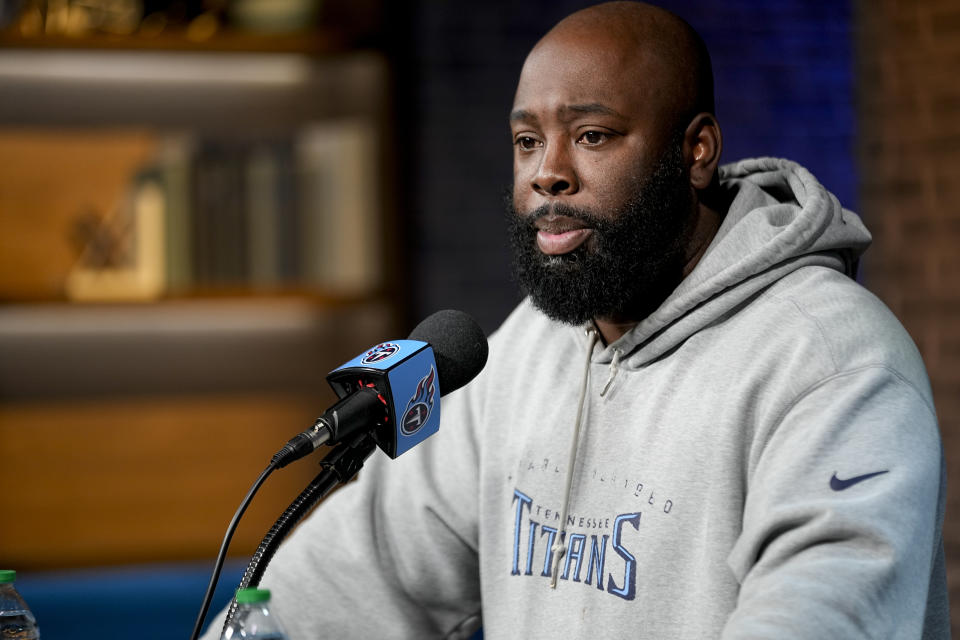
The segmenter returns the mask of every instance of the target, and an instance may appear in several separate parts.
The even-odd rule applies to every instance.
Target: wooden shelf
[[[76,49],[0,46],[0,125],[46,127],[145,126],[180,129],[256,132],[290,130],[303,123],[332,117],[361,116],[382,120],[386,110],[387,62],[381,54],[371,51],[356,51],[319,59],[299,52],[156,49],[139,48],[124,53],[99,47]]]
[[[5,402],[60,401],[77,398],[114,400],[121,397],[222,393],[275,392],[327,395],[325,374],[379,340],[396,337],[395,318],[387,301],[374,299],[333,305],[299,297],[185,299],[143,304],[49,304],[0,306],[0,397]]]
[[[5,462],[0,472],[0,483],[11,489],[0,494],[0,510],[15,515],[0,531],[0,562],[24,571],[153,562],[207,560],[215,556],[226,526],[252,481],[286,440],[309,426],[325,407],[326,395],[261,393],[119,398],[98,402],[78,399],[55,402],[0,403],[0,444]],[[270,479],[245,516],[231,547],[231,555],[248,558],[279,513],[317,473],[316,457],[297,462]]]
[[[166,32],[156,36],[120,35],[101,33],[72,37],[60,35],[26,36],[10,31],[0,33],[0,48],[156,51],[224,52],[269,52],[302,53],[314,55],[331,55],[355,50],[351,38],[344,33],[331,30],[315,30],[276,34],[265,34],[232,30],[222,30],[210,38],[202,40],[190,39],[185,32]]]

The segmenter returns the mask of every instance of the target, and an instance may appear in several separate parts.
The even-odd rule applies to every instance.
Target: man
[[[482,623],[486,638],[582,637],[697,638],[938,638],[949,636],[941,537],[944,495],[942,455],[929,385],[916,348],[888,310],[850,277],[870,235],[806,170],[788,161],[758,158],[718,169],[722,133],[714,116],[710,64],[700,38],[676,16],[644,4],[610,3],[580,11],[561,22],[536,45],[523,67],[510,119],[514,146],[514,183],[510,224],[519,278],[530,295],[492,338],[488,366],[472,384],[445,400],[443,429],[431,442],[391,463],[375,455],[357,483],[332,497],[283,546],[263,580],[292,636],[378,638],[467,637]]]

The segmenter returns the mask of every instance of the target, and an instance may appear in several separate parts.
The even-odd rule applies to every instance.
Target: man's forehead
[[[623,71],[643,62],[648,56],[645,52],[646,47],[643,41],[615,31],[606,31],[596,28],[568,28],[558,32],[552,32],[543,38],[530,53],[523,68],[532,72],[547,71],[561,63],[582,67],[593,66],[595,70],[600,68]]]
[[[640,26],[610,25],[595,21],[572,21],[551,31],[531,51],[522,69],[513,106],[515,111],[551,113],[568,116],[572,105],[602,105],[626,117],[641,115],[645,117],[664,111],[674,111],[679,104],[688,102],[686,77],[677,66],[679,62],[661,33],[652,33],[649,24]]]
[[[599,45],[589,46],[582,42],[567,41],[539,46],[532,52],[524,66],[518,83],[511,120],[528,119],[537,113],[548,112],[562,119],[573,119],[585,115],[603,115],[627,117],[654,91],[650,82],[656,74],[644,70],[649,67],[642,52],[629,52]]]

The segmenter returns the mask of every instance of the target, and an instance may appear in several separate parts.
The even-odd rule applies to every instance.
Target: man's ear
[[[722,136],[719,124],[713,114],[703,112],[698,114],[692,119],[685,132],[683,149],[684,159],[689,169],[691,186],[698,190],[706,189],[714,179],[722,150]]]

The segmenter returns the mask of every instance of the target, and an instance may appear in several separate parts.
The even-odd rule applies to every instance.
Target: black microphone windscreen
[[[488,354],[488,344],[483,331],[471,316],[459,310],[442,310],[431,315],[418,324],[408,338],[429,343],[433,349],[437,367],[438,382],[443,395],[457,389],[471,381],[484,367]]]

